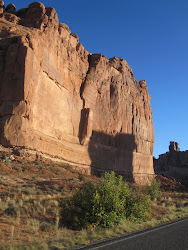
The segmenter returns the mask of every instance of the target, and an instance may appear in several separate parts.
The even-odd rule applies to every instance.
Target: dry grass
[[[23,159],[17,158],[11,162],[8,154],[2,153],[0,156],[1,160],[0,169],[0,249],[56,249],[71,248],[74,246],[89,244],[107,238],[115,237],[135,231],[155,226],[161,223],[167,222],[188,216],[188,193],[174,192],[166,191],[161,193],[161,197],[152,201],[152,211],[147,215],[148,219],[142,223],[135,223],[128,221],[121,221],[121,223],[111,228],[95,228],[91,227],[80,231],[73,231],[63,227],[63,223],[60,219],[60,200],[65,198],[71,196],[76,188],[80,188],[84,182],[89,179],[97,181],[97,178],[91,177],[83,173],[76,171],[72,167],[65,165],[39,161],[33,162],[28,162]]]

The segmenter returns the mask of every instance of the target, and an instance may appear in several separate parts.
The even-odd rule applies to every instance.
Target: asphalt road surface
[[[98,250],[124,250],[122,249],[129,250],[188,250],[188,217],[186,219],[169,224],[156,228],[131,235],[127,237],[123,237],[107,242],[102,243],[88,247],[83,249]]]

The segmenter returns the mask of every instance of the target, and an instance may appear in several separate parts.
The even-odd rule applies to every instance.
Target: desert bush
[[[19,206],[13,205],[11,205],[5,209],[4,213],[9,216],[16,216],[20,213],[20,209]]]
[[[62,209],[61,214],[62,221],[66,224],[75,228],[81,228],[89,226],[89,225],[96,226],[100,225],[106,227],[110,227],[118,222],[123,219],[142,220],[144,219],[146,211],[150,208],[150,197],[145,194],[138,193],[132,190],[126,182],[124,182],[121,176],[116,177],[114,172],[107,173],[96,183],[92,182],[88,182],[84,183],[83,189],[76,192],[73,197],[68,200],[61,202]]]
[[[188,206],[188,202],[184,203],[184,206],[187,207]]]
[[[48,222],[42,222],[40,225],[40,230],[44,232],[48,232],[54,230],[54,225]]]
[[[56,183],[55,185],[54,183],[53,190],[58,191],[59,191],[59,187]]]
[[[82,174],[79,174],[79,177],[78,177],[80,181],[86,182],[84,181],[86,181],[86,177]]]
[[[29,218],[31,219],[27,219],[26,222],[27,227],[32,228],[36,234],[39,230],[40,228],[40,221],[37,219]]]
[[[182,207],[184,206],[180,203],[176,202],[175,204],[177,209],[178,208]]]
[[[150,187],[147,183],[146,186],[145,191],[148,196],[149,194],[152,200],[155,198],[159,198],[160,196],[160,182],[158,182],[154,177],[151,182],[151,183]]]
[[[37,192],[35,188],[36,187],[23,187],[19,189],[19,192],[21,192],[25,194],[26,195],[32,194],[36,194]]]
[[[22,168],[22,172],[24,172],[28,170],[29,169],[29,165],[24,165]]]

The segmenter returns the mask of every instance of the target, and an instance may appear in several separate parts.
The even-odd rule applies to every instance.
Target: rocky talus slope
[[[0,0],[0,143],[4,146],[31,150],[62,159],[79,167],[90,173],[101,172],[105,170],[113,170],[136,182],[140,182],[150,180],[154,173],[153,168],[153,155],[154,133],[150,100],[145,81],[136,81],[131,69],[125,60],[116,57],[108,59],[100,54],[91,54],[87,52],[79,41],[78,36],[72,33],[67,25],[59,22],[57,14],[54,8],[47,8],[41,3],[36,2],[31,4],[27,8],[16,11],[15,5],[11,4],[5,8],[4,3]]]

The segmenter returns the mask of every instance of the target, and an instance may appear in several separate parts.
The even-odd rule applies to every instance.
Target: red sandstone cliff
[[[6,146],[27,148],[58,157],[85,169],[95,171],[113,170],[137,182],[150,179],[153,175],[153,155],[154,134],[150,101],[145,81],[136,82],[131,69],[125,60],[115,57],[108,60],[104,55],[88,53],[80,43],[76,34],[72,34],[67,25],[59,23],[57,15],[53,8],[45,8],[43,4],[39,3],[30,4],[28,8],[17,11],[14,5],[10,5],[5,9],[2,1],[0,1],[0,143]]]

